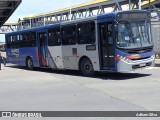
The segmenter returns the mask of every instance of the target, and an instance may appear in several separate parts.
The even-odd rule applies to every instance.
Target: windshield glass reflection
[[[153,44],[151,40],[151,34],[150,23],[148,23],[143,21],[141,22],[122,22],[118,24],[118,31],[117,46],[123,48],[136,48],[143,47],[152,46]]]

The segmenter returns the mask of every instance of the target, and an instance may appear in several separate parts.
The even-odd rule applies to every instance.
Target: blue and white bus
[[[80,70],[83,75],[87,76],[91,76],[97,71],[113,71],[118,72],[129,71],[143,68],[151,66],[154,66],[154,59],[153,44],[151,34],[150,14],[146,11],[136,10],[131,11],[124,11],[108,13],[92,17],[70,21],[60,22],[62,23],[55,23],[50,25],[12,32],[6,34],[6,48],[7,58],[10,63],[26,66],[28,69],[32,69],[35,67],[46,67],[54,69],[69,70]]]

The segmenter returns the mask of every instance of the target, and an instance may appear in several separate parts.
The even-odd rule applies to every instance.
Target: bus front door
[[[100,43],[100,57],[101,69],[106,70],[114,70],[115,66],[114,59],[114,47],[113,32],[113,26],[112,22],[106,22],[108,23],[103,23],[99,24],[99,34],[100,38],[99,36],[100,41],[99,39]]]
[[[40,67],[47,67],[47,61],[46,50],[47,36],[46,32],[38,32],[38,51],[39,61]]]

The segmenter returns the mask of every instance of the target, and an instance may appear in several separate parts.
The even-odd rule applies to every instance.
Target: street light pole
[[[70,22],[72,18],[72,9],[71,11],[72,8],[70,6],[70,13],[69,18],[70,16]]]
[[[149,10],[151,13],[151,5],[150,0],[149,1]]]
[[[129,0],[129,10],[131,10],[131,0]]]
[[[69,19],[71,22],[72,16],[72,9],[71,4],[71,0],[69,2],[70,8],[69,15]]]
[[[141,10],[141,0],[139,0],[139,10]]]

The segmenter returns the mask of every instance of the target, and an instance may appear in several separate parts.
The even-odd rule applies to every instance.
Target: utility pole
[[[129,10],[131,10],[131,0],[129,0]]]

